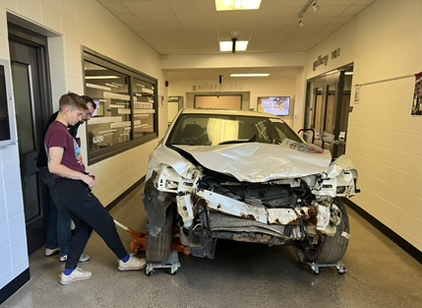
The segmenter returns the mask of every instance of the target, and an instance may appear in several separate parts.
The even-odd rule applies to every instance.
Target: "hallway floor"
[[[182,266],[175,277],[158,270],[149,278],[143,272],[118,272],[116,258],[97,235],[93,233],[85,252],[91,256],[91,261],[80,265],[82,269],[92,271],[94,275],[91,279],[62,287],[58,282],[58,276],[65,266],[58,261],[58,255],[46,258],[43,254],[44,249],[40,249],[30,257],[31,280],[1,306],[5,307],[61,307],[214,307],[398,307],[421,307],[422,299],[422,265],[393,243],[349,208],[352,237],[348,251],[343,260],[349,272],[340,276],[335,269],[323,268],[318,276],[312,275],[308,267],[299,264],[295,251],[290,247],[271,247],[226,241],[217,243],[216,258],[212,260],[180,256]],[[137,188],[111,210],[111,215],[116,219],[136,230],[145,231],[145,216],[141,199],[141,189]],[[118,229],[124,243],[129,243],[130,237],[126,232]]]

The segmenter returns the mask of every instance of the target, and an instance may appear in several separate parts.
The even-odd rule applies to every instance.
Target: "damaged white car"
[[[189,246],[192,256],[214,258],[217,239],[231,240],[272,245],[294,245],[307,262],[322,264],[335,264],[345,255],[349,238],[349,223],[347,213],[341,197],[352,197],[356,192],[357,172],[350,160],[342,156],[333,161],[330,153],[315,146],[307,144],[279,117],[256,112],[185,109],[179,113],[163,140],[151,155],[145,189],[145,204],[148,220],[148,237],[147,260],[152,261],[166,261],[170,255],[174,226],[180,226],[180,239],[183,245]]]

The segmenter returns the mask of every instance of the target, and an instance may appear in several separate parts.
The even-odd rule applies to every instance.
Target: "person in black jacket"
[[[69,250],[69,246],[71,235],[71,219],[66,209],[62,206],[60,204],[54,185],[54,176],[48,171],[47,162],[47,157],[44,142],[45,133],[50,125],[55,121],[59,111],[57,111],[50,117],[44,130],[43,143],[40,147],[37,163],[39,176],[48,188],[49,194],[49,212],[46,236],[46,243],[45,256],[51,256],[60,250],[60,261],[63,262],[67,260],[67,255]],[[88,96],[81,96],[87,104],[88,110],[84,113],[82,121],[79,122],[73,126],[69,126],[68,130],[71,136],[80,144],[79,138],[77,138],[77,134],[79,126],[90,119],[96,108],[95,102]],[[86,254],[82,254],[79,261],[83,262],[87,261],[91,258]]]

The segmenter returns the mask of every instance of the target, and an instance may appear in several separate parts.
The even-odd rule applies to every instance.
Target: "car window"
[[[271,143],[280,143],[287,138],[297,142],[302,143],[300,138],[283,120],[276,118],[271,118],[247,116],[225,115],[184,114],[178,118],[170,133],[167,141],[167,145],[196,145],[213,146],[221,144],[248,142]]]

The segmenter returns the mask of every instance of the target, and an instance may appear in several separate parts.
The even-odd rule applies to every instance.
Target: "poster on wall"
[[[412,109],[411,114],[414,115],[422,115],[422,71],[421,73],[415,74],[415,85],[413,101]]]

